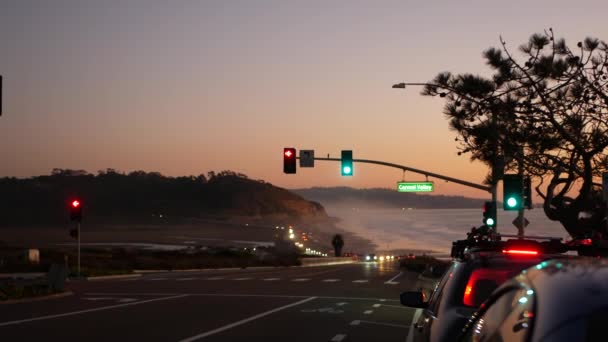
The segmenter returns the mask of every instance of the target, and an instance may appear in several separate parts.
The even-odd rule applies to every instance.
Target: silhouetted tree
[[[334,248],[336,258],[341,256],[341,252],[344,245],[344,241],[342,236],[341,234],[337,234],[333,236],[332,241],[332,245]]]
[[[567,46],[564,39],[556,39],[550,28],[548,32],[532,35],[527,43],[519,47],[525,58],[517,61],[501,36],[501,48],[490,48],[484,52],[485,60],[495,73],[489,78],[468,74],[454,75],[448,72],[440,73],[423,89],[423,95],[443,97],[446,102],[444,112],[450,121],[450,127],[457,132],[461,153],[470,153],[473,160],[480,160],[490,165],[503,163],[507,171],[517,170],[517,160],[521,159],[526,172],[535,178],[536,192],[543,200],[544,211],[549,219],[559,221],[572,237],[581,237],[601,230],[599,223],[605,215],[605,206],[600,195],[601,186],[600,177],[607,170],[608,160],[605,150],[608,145],[608,44],[595,38],[587,38],[572,49]],[[489,183],[498,179],[488,178]]]

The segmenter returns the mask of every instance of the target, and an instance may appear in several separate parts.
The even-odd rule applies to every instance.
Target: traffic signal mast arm
[[[477,189],[486,191],[491,193],[491,187],[462,180],[422,170],[417,169],[402,165],[380,161],[371,160],[363,159],[352,159],[353,162],[373,164],[381,165],[396,168],[404,171],[408,171],[440,179],[470,187]],[[336,161],[341,162],[342,158],[329,158],[315,157],[314,160],[325,161]]]

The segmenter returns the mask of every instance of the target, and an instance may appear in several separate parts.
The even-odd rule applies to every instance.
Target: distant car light
[[[374,256],[374,260],[378,259],[377,258],[377,256]]]
[[[379,260],[382,261],[384,261],[384,256],[380,256]]]
[[[369,261],[371,259],[369,255],[367,257],[366,255],[366,260]]]

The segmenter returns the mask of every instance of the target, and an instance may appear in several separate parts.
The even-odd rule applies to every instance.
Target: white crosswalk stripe
[[[355,283],[367,283],[370,281],[368,280],[355,280],[351,282]]]
[[[263,281],[277,281],[281,279],[279,278],[267,278],[263,279]]]
[[[322,280],[322,282],[337,282],[341,280],[339,279],[326,279]]]
[[[196,280],[199,278],[179,278],[175,280],[179,281],[187,281]]]
[[[311,279],[309,278],[298,278],[294,279],[291,281],[296,282],[303,282],[308,281]]]
[[[203,279],[207,280],[221,280],[225,278],[223,277],[210,277],[206,278]]]
[[[232,280],[241,281],[254,279],[250,277],[244,277],[242,278],[236,278]]]

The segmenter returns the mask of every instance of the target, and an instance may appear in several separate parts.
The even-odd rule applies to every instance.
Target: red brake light
[[[582,245],[586,245],[587,246],[592,245],[592,239],[588,238],[586,239],[584,239],[580,240],[580,244]]]
[[[538,251],[532,250],[522,250],[514,249],[511,249],[507,250],[502,250],[503,253],[510,254],[529,255],[538,255]]]

